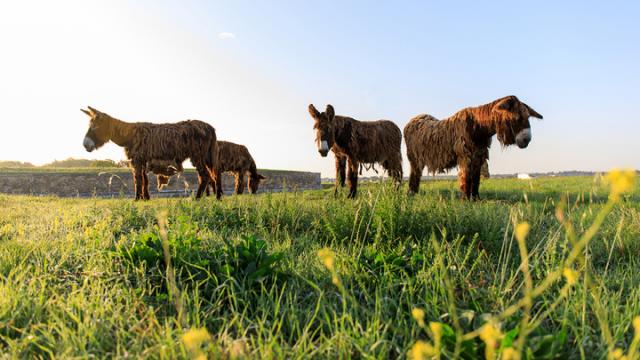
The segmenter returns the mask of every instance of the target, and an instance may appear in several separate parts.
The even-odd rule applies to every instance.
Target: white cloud
[[[218,34],[218,38],[221,39],[225,40],[228,39],[234,39],[235,37],[236,36],[232,33],[228,32],[222,32]]]

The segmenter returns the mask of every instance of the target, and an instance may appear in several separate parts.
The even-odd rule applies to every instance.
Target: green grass
[[[556,217],[557,207],[572,224],[579,238],[607,205],[608,191],[598,178],[541,178],[530,181],[488,180],[481,185],[482,202],[459,201],[455,181],[423,182],[420,195],[409,197],[385,184],[362,186],[358,200],[334,199],[332,189],[296,193],[232,196],[222,200],[160,199],[135,203],[127,199],[65,199],[0,195],[0,352],[9,357],[121,357],[188,358],[199,351],[186,348],[181,336],[191,329],[206,328],[212,337],[199,347],[211,357],[231,357],[240,353],[252,358],[404,358],[417,340],[434,341],[434,332],[420,326],[412,316],[412,308],[425,309],[425,321],[443,323],[442,351],[449,358],[456,352],[456,335],[472,332],[523,298],[525,287],[518,244],[513,235],[514,224],[525,221],[532,227],[526,241],[529,274],[535,286],[559,268],[576,243]],[[503,344],[519,330],[525,315],[540,323],[530,331],[521,348],[532,357],[605,358],[613,346],[629,349],[633,338],[632,320],[640,314],[640,189],[636,189],[613,208],[574,266],[582,276],[563,296],[563,278],[531,301],[528,312],[524,307],[495,322],[506,335]],[[477,337],[459,343],[458,355],[469,358],[484,357],[486,344]],[[317,255],[326,246],[335,253],[335,273],[329,272]],[[172,265],[168,272],[162,245],[167,243]],[[158,218],[167,222],[167,236],[161,234]]]

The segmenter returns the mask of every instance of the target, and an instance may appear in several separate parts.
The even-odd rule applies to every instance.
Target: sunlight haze
[[[333,178],[333,157],[320,158],[314,143],[313,122],[306,109],[310,102],[321,110],[330,102],[339,114],[362,120],[391,119],[402,129],[411,117],[424,112],[442,119],[467,106],[477,106],[512,93],[545,116],[543,121],[531,119],[533,140],[527,149],[502,148],[494,138],[490,162],[491,173],[536,172],[566,170],[604,170],[618,166],[640,168],[639,119],[637,107],[640,102],[640,28],[637,24],[640,7],[637,2],[533,2],[526,5],[498,1],[481,7],[475,2],[389,2],[382,4],[365,1],[338,2],[162,1],[7,1],[0,3],[0,124],[0,160],[19,160],[38,164],[69,158],[124,159],[123,149],[111,143],[90,154],[81,145],[89,120],[79,109],[90,105],[123,121],[173,122],[197,118],[215,126],[218,138],[247,145],[260,168],[316,171]],[[512,16],[505,16],[505,7],[513,7]],[[409,164],[404,156],[405,176]]]

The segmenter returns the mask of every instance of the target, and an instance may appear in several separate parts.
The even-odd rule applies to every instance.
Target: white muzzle
[[[83,146],[85,147],[86,151],[90,152],[96,149],[95,143],[92,139],[86,136],[83,141]]]
[[[531,140],[532,137],[530,128],[526,128],[522,130],[516,135],[516,143],[518,147],[522,148],[526,148]]]
[[[318,151],[327,153],[329,149],[328,144],[326,140],[324,140],[320,142],[319,146]]]

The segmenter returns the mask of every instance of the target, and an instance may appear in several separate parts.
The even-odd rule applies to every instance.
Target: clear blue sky
[[[124,120],[161,122],[197,118],[215,125],[220,138],[247,144],[260,167],[321,171],[324,176],[333,176],[333,160],[318,156],[307,105],[312,102],[319,108],[331,102],[338,113],[364,120],[393,119],[401,128],[416,114],[427,113],[443,118],[466,106],[479,105],[513,93],[546,117],[542,121],[532,120],[533,140],[527,149],[501,148],[496,141],[491,152],[491,172],[502,173],[567,170],[604,170],[616,166],[640,168],[640,117],[637,109],[640,104],[640,2],[568,2],[390,1],[380,4],[370,1],[149,1],[117,1],[3,2],[0,6],[0,122],[0,158],[40,163],[68,157],[124,158],[122,150],[113,144],[88,155],[80,145],[88,122],[78,108],[90,105]]]

